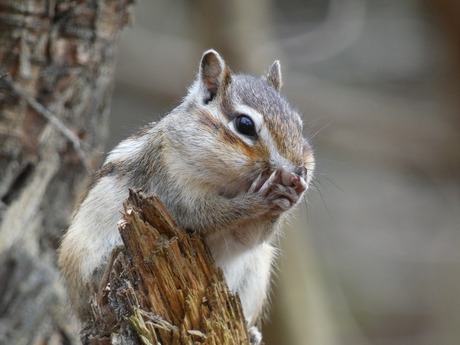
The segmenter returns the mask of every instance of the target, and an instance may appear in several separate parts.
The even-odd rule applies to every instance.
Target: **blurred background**
[[[348,344],[405,345],[460,344],[460,2],[453,0],[393,0],[223,1],[201,0],[190,1],[144,0],[134,5],[134,22],[122,34],[112,108],[111,135],[107,150],[141,126],[164,115],[180,102],[194,78],[202,52],[211,47],[221,52],[234,71],[261,75],[275,59],[281,60],[284,83],[283,92],[303,116],[306,133],[315,148],[317,164],[316,180],[281,241],[282,250],[273,287],[270,319],[264,323],[265,344],[310,345]]]

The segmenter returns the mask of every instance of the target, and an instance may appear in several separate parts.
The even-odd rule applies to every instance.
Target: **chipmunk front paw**
[[[262,335],[258,328],[254,326],[253,326],[248,329],[248,331],[249,335],[251,344],[254,345],[259,345],[262,341]]]
[[[300,197],[307,188],[307,184],[303,177],[302,177],[282,168],[277,168],[270,176],[265,173],[261,173],[251,186],[248,192],[256,193],[269,202],[272,213],[279,214],[288,210],[299,201]]]

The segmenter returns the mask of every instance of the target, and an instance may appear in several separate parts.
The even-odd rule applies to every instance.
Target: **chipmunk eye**
[[[235,127],[239,133],[240,133],[247,136],[256,138],[257,137],[257,133],[255,125],[253,121],[249,116],[245,115],[240,115],[236,117],[235,122]]]

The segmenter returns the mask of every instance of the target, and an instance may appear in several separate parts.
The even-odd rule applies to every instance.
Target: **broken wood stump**
[[[224,345],[250,344],[248,333],[239,298],[231,293],[226,285],[221,270],[216,267],[200,235],[195,233],[188,233],[177,225],[157,196],[145,196],[142,192],[130,190],[129,198],[124,204],[123,218],[119,223],[119,229],[124,245],[116,249],[113,254],[113,260],[106,272],[107,277],[92,300],[92,317],[84,325],[81,335],[83,345],[110,344],[220,344]]]

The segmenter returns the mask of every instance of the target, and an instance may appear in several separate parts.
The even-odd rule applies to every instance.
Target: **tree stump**
[[[159,198],[130,190],[130,195],[124,206],[123,218],[119,223],[119,229],[124,245],[116,249],[112,255],[113,260],[109,265],[98,295],[94,295],[92,302],[92,318],[87,321],[82,332],[82,340],[84,344],[175,344],[181,345],[196,344],[218,344],[223,345],[250,344],[248,333],[239,298],[231,293],[225,283],[221,270],[215,267],[212,259],[201,237],[195,233],[189,233],[177,226]]]

